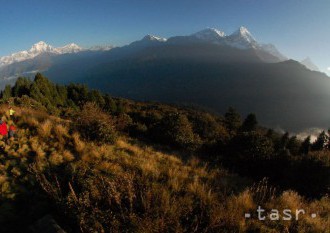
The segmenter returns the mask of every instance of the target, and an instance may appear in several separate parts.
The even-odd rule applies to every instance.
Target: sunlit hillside
[[[292,146],[286,144],[287,149],[279,155],[266,129],[246,122],[254,122],[251,116],[239,129],[225,120],[236,114],[231,110],[224,118],[207,113],[154,103],[139,103],[127,100],[109,99],[92,91],[87,91],[89,99],[94,92],[95,102],[75,103],[67,91],[62,100],[58,99],[57,90],[65,90],[60,86],[55,86],[40,75],[33,82],[17,84],[11,89],[10,96],[3,92],[1,110],[2,120],[17,127],[17,136],[11,139],[2,138],[0,144],[0,218],[1,232],[44,232],[39,223],[48,214],[65,232],[328,232],[330,228],[330,201],[326,194],[327,180],[323,175],[327,174],[329,165],[325,160],[329,155],[328,149],[316,149],[303,155]],[[243,171],[253,165],[242,166],[248,162],[270,167],[280,161],[289,163],[293,171],[288,174],[287,182],[280,183],[262,170],[249,176]],[[268,216],[263,222],[257,219],[257,206],[262,206],[265,210],[278,209],[281,214],[283,209],[290,209],[294,217],[296,209],[303,209],[307,212],[298,219],[271,221]],[[315,181],[311,187],[318,187],[321,197],[300,187],[293,174],[306,173],[305,162],[319,172],[310,177]],[[8,103],[16,110],[14,119],[8,114]],[[251,213],[253,218],[245,219],[245,213]],[[318,213],[316,218],[311,217],[310,213]],[[271,137],[285,137],[274,133]],[[105,106],[114,110],[107,113]],[[153,121],[162,123],[151,126]],[[310,185],[305,179],[301,184]]]

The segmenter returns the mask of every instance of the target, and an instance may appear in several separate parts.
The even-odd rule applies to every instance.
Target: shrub
[[[251,158],[256,159],[264,159],[271,158],[274,152],[274,146],[271,140],[267,137],[257,132],[246,132],[239,134],[233,138],[232,144],[232,148],[236,149],[232,151],[236,151],[239,155],[244,157],[247,159]]]
[[[159,124],[156,125],[153,131],[154,135],[160,142],[180,148],[184,149],[193,150],[197,149],[200,145],[201,141],[198,135],[194,134],[192,126],[188,119],[185,115],[178,113],[174,113],[166,116],[161,120]]]
[[[75,124],[77,129],[85,139],[89,140],[94,141],[101,144],[104,143],[109,143],[111,144],[115,142],[117,137],[117,133],[115,129],[114,120],[110,116],[105,113],[94,103],[88,102],[83,107],[81,111]]]
[[[44,138],[46,138],[50,136],[52,128],[52,124],[50,120],[46,120],[46,121],[39,125],[37,129],[40,136]]]

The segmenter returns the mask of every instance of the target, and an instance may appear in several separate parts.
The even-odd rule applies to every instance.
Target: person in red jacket
[[[6,123],[4,121],[0,120],[0,135],[5,136],[6,136],[8,132]]]

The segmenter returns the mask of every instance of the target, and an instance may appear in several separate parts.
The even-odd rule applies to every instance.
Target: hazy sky
[[[123,45],[141,38],[146,34],[153,34],[165,37],[176,35],[187,35],[208,27],[218,28],[229,34],[242,25],[248,28],[258,41],[274,43],[282,53],[293,59],[300,60],[308,56],[319,66],[322,71],[326,71],[330,64],[330,0],[324,0],[209,0],[175,0],[130,0],[38,0],[0,0],[0,57],[21,50],[29,49],[31,45],[41,40],[55,46],[60,46],[73,42],[85,47],[98,44],[104,44]]]

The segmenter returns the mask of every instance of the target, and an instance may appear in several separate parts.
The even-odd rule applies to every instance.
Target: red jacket
[[[3,122],[0,126],[0,135],[5,136],[6,136],[8,131],[7,130],[7,126],[5,122]]]

